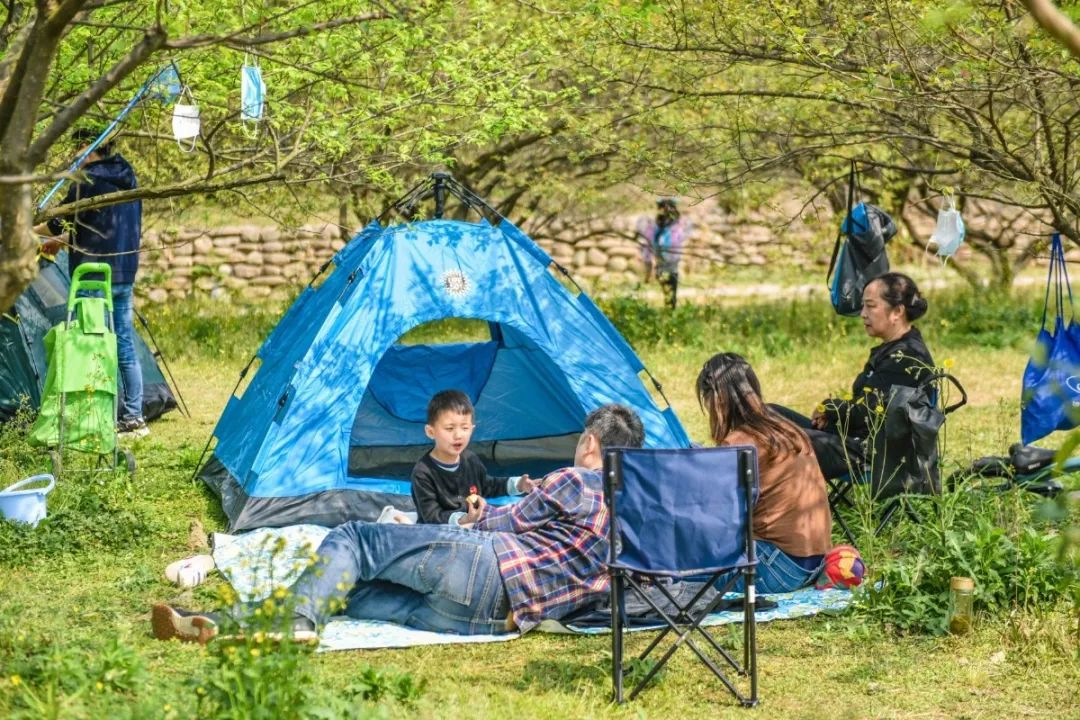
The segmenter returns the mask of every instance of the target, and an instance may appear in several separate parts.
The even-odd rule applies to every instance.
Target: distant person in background
[[[676,308],[679,267],[684,245],[689,232],[689,223],[681,218],[676,199],[668,197],[657,200],[657,214],[655,219],[644,217],[638,222],[637,235],[640,241],[646,282],[652,277],[654,272],[664,294],[666,303],[672,309]]]
[[[135,200],[96,209],[79,211],[53,219],[34,228],[36,233],[47,238],[40,247],[43,254],[54,255],[65,247],[60,235],[67,233],[69,273],[85,262],[108,263],[111,267],[114,330],[117,338],[118,369],[123,383],[123,396],[118,406],[117,431],[142,438],[149,432],[143,417],[143,378],[134,342],[133,307],[133,289],[138,267],[141,242],[141,201]],[[63,205],[111,193],[135,189],[137,182],[132,166],[118,153],[114,153],[111,141],[105,141],[89,154],[80,169],[84,179],[69,186]],[[80,145],[79,156],[100,136],[96,130],[83,128],[75,131],[72,136]]]

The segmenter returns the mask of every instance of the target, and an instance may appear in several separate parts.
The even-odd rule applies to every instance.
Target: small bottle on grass
[[[955,635],[964,635],[970,632],[973,620],[974,580],[967,577],[952,577],[950,582],[951,596],[951,604],[949,622],[949,632]]]

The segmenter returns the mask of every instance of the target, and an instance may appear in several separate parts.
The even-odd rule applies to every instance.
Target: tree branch
[[[136,200],[151,199],[161,199],[196,194],[209,194],[235,188],[283,180],[285,176],[279,169],[271,173],[217,182],[209,182],[198,180],[183,182],[150,188],[142,188],[105,194],[54,207],[44,211],[35,218],[35,225],[57,217],[64,217],[76,213]]]
[[[1022,0],[1037,23],[1052,36],[1065,46],[1074,57],[1080,58],[1080,31],[1065,14],[1060,11],[1053,3],[1046,0]]]
[[[143,38],[127,55],[104,74],[89,88],[81,94],[62,111],[56,115],[51,124],[35,140],[30,147],[28,153],[31,162],[36,165],[43,160],[48,150],[87,110],[91,106],[141,65],[143,61],[164,44],[167,38],[163,29],[155,27],[147,30]]]
[[[381,12],[336,19],[276,33],[269,33],[248,37],[242,36],[238,33],[222,35],[207,34],[190,36],[166,42],[164,47],[168,49],[183,50],[222,44],[235,49],[270,44],[344,26],[389,19],[395,17],[389,13]]]

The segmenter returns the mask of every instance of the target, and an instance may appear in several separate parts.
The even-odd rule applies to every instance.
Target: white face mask
[[[193,151],[200,132],[200,117],[198,105],[177,103],[174,107],[172,122],[173,134],[182,150],[189,152]],[[190,140],[190,144],[185,147],[183,141]]]
[[[929,241],[937,245],[937,255],[946,259],[954,255],[965,238],[965,227],[960,212],[956,209],[951,198],[946,199],[939,211],[936,228]]]

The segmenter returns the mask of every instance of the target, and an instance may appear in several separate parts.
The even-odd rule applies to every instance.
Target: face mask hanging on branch
[[[930,238],[929,242],[937,245],[937,255],[946,261],[955,254],[963,242],[965,235],[965,227],[961,214],[955,207],[952,196],[945,197],[938,214],[936,228]]]
[[[259,65],[251,62],[246,55],[241,70],[241,98],[240,117],[243,122],[257,125],[264,117],[266,90]]]
[[[195,148],[200,132],[201,125],[199,108],[196,103],[189,88],[185,85],[181,92],[180,97],[174,108],[172,123],[173,133],[181,150],[185,152],[193,152]]]

